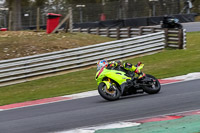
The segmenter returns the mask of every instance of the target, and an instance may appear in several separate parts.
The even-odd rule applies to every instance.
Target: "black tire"
[[[116,88],[114,93],[112,94],[114,95],[112,95],[108,93],[109,91],[110,90],[106,89],[106,84],[102,82],[102,83],[99,84],[98,89],[99,94],[105,99],[109,101],[111,101],[118,100],[121,95],[121,93],[117,87],[116,85],[115,89]]]
[[[146,73],[146,77],[148,77],[154,80],[155,80],[154,83],[155,86],[151,85],[152,86],[143,86],[144,93],[145,92],[149,94],[155,94],[159,92],[161,88],[160,82],[158,80],[158,78],[157,80],[154,76],[147,74]]]

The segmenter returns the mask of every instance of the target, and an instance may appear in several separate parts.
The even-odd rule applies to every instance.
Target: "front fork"
[[[108,78],[107,81],[101,81],[105,83],[108,90],[111,91],[115,90],[116,89],[114,85],[114,83],[112,83],[110,78]]]

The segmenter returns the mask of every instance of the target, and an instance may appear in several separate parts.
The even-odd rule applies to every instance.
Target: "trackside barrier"
[[[186,30],[184,29],[164,29],[156,27],[146,26],[142,26],[139,28],[129,28],[131,27],[123,28],[88,28],[80,29],[82,28],[74,29],[73,28],[73,32],[78,32],[94,34],[108,37],[120,39],[129,38],[138,36],[143,35],[145,35],[162,31],[166,32],[165,33],[165,40],[166,44],[165,47],[175,48],[184,49],[186,48]]]
[[[172,48],[185,49],[186,47],[186,29],[164,29],[156,27],[147,26],[143,26],[139,28],[139,35],[144,35],[158,32],[163,31],[165,32],[165,44],[166,42],[165,47],[168,48],[166,47]]]
[[[163,49],[165,45],[164,41],[165,41],[164,31],[161,32],[144,35],[132,38],[103,43],[87,46],[60,51],[37,55],[0,61],[0,86],[10,85],[11,84],[28,81],[33,77],[38,77],[46,75],[53,73],[79,68],[96,64],[97,61],[105,58],[109,60],[114,60],[143,54],[158,51]]]

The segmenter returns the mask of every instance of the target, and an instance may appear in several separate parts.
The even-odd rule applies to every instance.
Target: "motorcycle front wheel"
[[[112,89],[108,88],[107,88],[106,84],[102,82],[102,83],[99,84],[98,89],[99,94],[105,99],[109,101],[111,101],[118,100],[121,94],[119,90],[116,85],[112,85],[113,88]]]
[[[157,79],[153,76],[148,74],[147,73],[145,78],[147,78],[151,79],[151,82],[148,83],[150,84],[143,86],[144,93],[145,92],[149,94],[155,94],[159,92],[161,88],[160,82],[157,80],[159,79]]]

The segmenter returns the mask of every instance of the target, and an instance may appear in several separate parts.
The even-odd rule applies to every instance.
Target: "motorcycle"
[[[120,68],[122,70],[116,69],[109,69],[105,67],[102,67],[96,74],[96,79],[98,87],[98,91],[101,96],[105,99],[109,101],[111,101],[118,100],[120,97],[135,94],[142,93],[155,94],[159,92],[161,88],[160,82],[154,76],[147,74],[141,79],[138,79],[135,73],[133,72],[128,71],[124,69]],[[138,66],[138,69],[142,69],[144,65],[145,64],[140,64],[142,65]]]
[[[161,28],[176,28],[181,29],[184,27],[180,24],[179,19],[171,17],[164,17],[163,21],[161,23]]]

